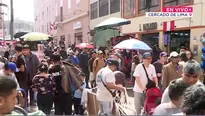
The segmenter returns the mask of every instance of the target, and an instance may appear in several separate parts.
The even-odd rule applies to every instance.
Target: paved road
[[[133,85],[127,84],[127,92],[129,97],[128,98],[128,107],[133,110],[135,109],[134,106],[134,96],[133,89]],[[35,106],[31,106],[33,107],[29,107],[29,112],[34,112],[38,110],[39,109]],[[52,112],[54,112],[53,109]],[[130,113],[129,115],[131,115]]]

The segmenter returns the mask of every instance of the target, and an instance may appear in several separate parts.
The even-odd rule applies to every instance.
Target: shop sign
[[[74,23],[73,24],[73,28],[74,30],[79,29],[83,28],[82,27],[82,23],[80,22],[76,22]]]
[[[152,22],[154,23],[149,23],[143,24],[143,31],[152,30],[156,30],[157,28],[157,22]]]

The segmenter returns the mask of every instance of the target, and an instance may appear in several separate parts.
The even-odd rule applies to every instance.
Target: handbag
[[[146,74],[146,75],[148,82],[146,86],[147,90],[151,88],[156,87],[156,83],[149,78],[147,71],[143,63],[142,65],[143,67]]]
[[[103,81],[101,78],[101,80],[105,88],[111,93],[112,97],[115,97],[116,95],[116,91],[112,92],[114,91],[111,91]]]

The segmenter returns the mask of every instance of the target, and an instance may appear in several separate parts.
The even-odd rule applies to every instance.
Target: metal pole
[[[2,17],[2,34],[4,35],[2,35],[4,42],[4,47],[5,45],[5,30],[4,19],[4,15],[5,15],[3,10]]]
[[[13,35],[14,37],[13,30],[13,24],[14,20],[13,7],[13,0],[10,0],[10,13],[11,11],[10,15],[11,13],[10,26],[10,35],[12,43],[13,43]]]

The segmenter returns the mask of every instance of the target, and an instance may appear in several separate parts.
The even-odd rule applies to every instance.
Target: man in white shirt
[[[189,60],[191,61],[187,61],[184,65],[182,72],[183,72],[182,76],[183,77],[178,79],[178,80],[182,80],[186,83],[190,85],[201,84],[202,84],[199,80],[200,77],[202,73],[202,70],[199,63],[193,60]],[[169,85],[165,90],[162,97],[161,103],[166,103],[170,102],[170,99],[168,95],[168,91]]]
[[[115,90],[118,90],[125,91],[125,88],[119,85],[116,85],[115,83],[115,79],[114,72],[119,64],[117,60],[111,59],[110,59],[106,62],[108,63],[107,67],[105,67],[98,71],[96,78],[97,90],[97,99],[99,103],[99,115],[112,115],[113,103],[113,94]]]
[[[143,57],[143,63],[137,65],[133,74],[133,75],[135,78],[135,84],[133,89],[134,93],[134,99],[135,103],[136,115],[140,115],[141,113],[141,109],[143,106],[144,99],[144,95],[143,93],[147,90],[146,86],[148,83],[148,78],[149,76],[149,79],[155,82],[155,83],[158,88],[158,82],[156,74],[155,68],[151,63],[152,60],[151,53],[147,52],[145,54],[144,52],[142,59]],[[146,72],[144,69],[143,64],[145,66]],[[148,76],[148,77],[147,77],[146,73],[147,71]]]

